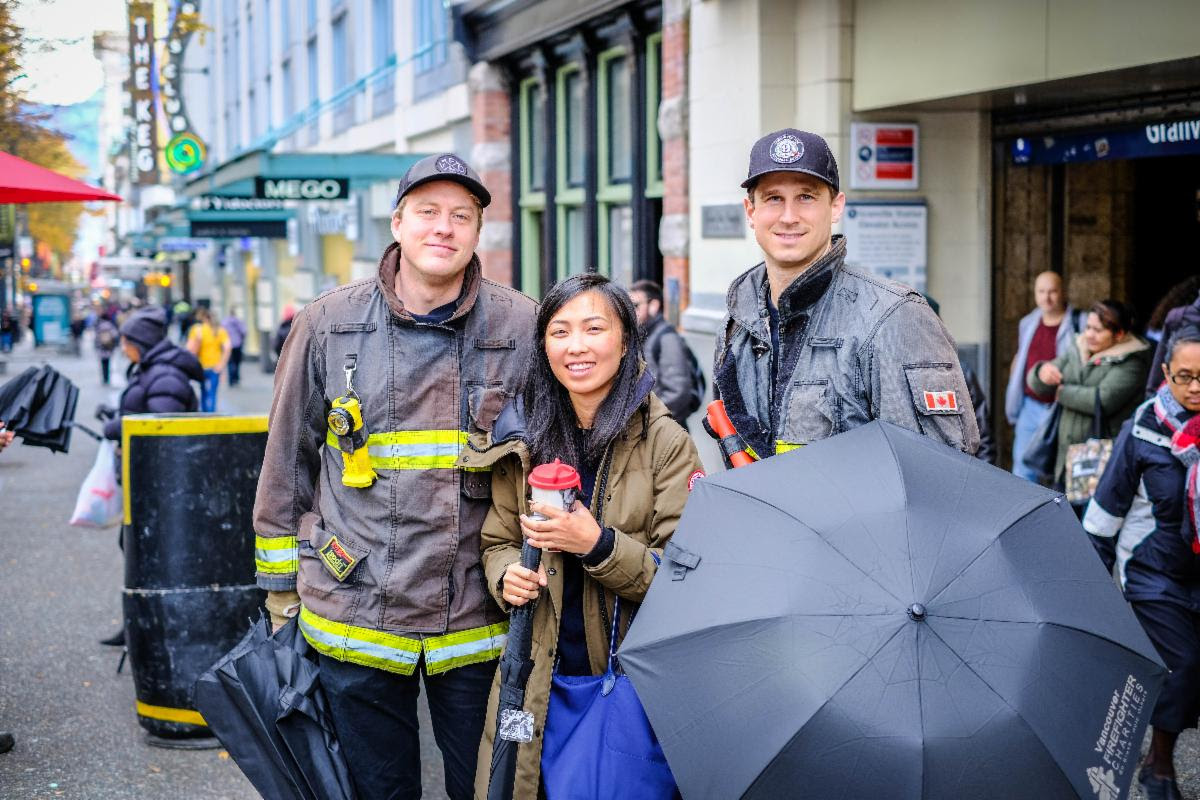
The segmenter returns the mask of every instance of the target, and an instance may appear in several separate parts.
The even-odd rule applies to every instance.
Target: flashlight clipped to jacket
[[[356,354],[348,354],[345,368],[346,376],[346,394],[334,400],[327,416],[328,427],[337,438],[343,461],[342,481],[344,485],[355,488],[366,488],[372,485],[377,476],[370,463],[368,444],[369,433],[363,420],[360,402],[352,384],[352,380],[356,365]]]

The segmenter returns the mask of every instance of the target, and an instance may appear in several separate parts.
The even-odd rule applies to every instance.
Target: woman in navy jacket
[[[1192,328],[1178,332],[1169,344],[1162,372],[1166,382],[1122,427],[1109,462],[1082,522],[1108,567],[1116,564],[1125,595],[1170,671],[1153,712],[1151,748],[1138,777],[1150,800],[1181,798],[1175,776],[1173,758],[1176,739],[1183,729],[1195,727],[1200,716],[1200,544],[1196,540],[1195,509],[1189,507],[1187,486],[1196,480],[1196,463],[1200,458],[1194,438],[1200,419],[1200,330]]]

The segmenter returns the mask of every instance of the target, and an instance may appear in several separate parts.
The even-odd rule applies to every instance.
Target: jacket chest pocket
[[[794,445],[802,445],[830,437],[840,430],[839,403],[828,379],[795,380],[790,388],[785,417],[778,433],[779,441]]]

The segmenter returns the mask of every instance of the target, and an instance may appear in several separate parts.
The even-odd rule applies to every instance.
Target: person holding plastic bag
[[[119,413],[105,424],[104,435],[106,439],[119,441],[121,437],[121,416],[126,414],[191,412],[198,410],[199,404],[191,382],[203,382],[204,374],[197,357],[166,338],[167,326],[165,311],[157,306],[138,310],[128,318],[120,329],[122,350],[132,363],[127,374],[127,387],[121,395]]]
[[[107,440],[101,440],[96,458],[80,489],[70,524],[79,527],[104,528],[114,526],[120,522],[123,511],[123,500],[117,477],[116,461],[112,443]]]
[[[518,750],[514,798],[567,797],[560,787],[570,785],[570,798],[647,796],[646,785],[658,783],[660,790],[648,796],[672,796],[675,789],[660,748],[626,760],[621,786],[592,784],[605,780],[603,765],[582,762],[611,757],[613,751],[579,746],[556,734],[571,711],[561,700],[570,683],[620,670],[611,656],[654,577],[661,552],[676,528],[691,484],[704,473],[693,441],[651,390],[655,379],[643,366],[634,305],[624,290],[598,274],[583,274],[558,283],[546,296],[538,314],[536,352],[517,398],[498,416],[487,451],[466,453],[460,460],[465,467],[492,467],[492,507],[482,527],[483,562],[490,591],[506,612],[540,598],[533,618],[532,672],[525,690],[525,710],[533,714],[536,737]],[[571,511],[527,500],[527,475],[533,466],[558,459],[577,468],[583,488]],[[478,764],[476,797],[486,797],[498,706],[498,677],[491,695]],[[521,546],[526,537],[544,553],[537,573],[519,566]],[[620,721],[650,729],[639,707],[639,718]],[[584,752],[585,758],[551,756]]]
[[[121,394],[118,412],[104,424],[104,439],[120,442],[121,438],[121,419],[125,414],[195,412],[199,404],[191,382],[202,382],[204,375],[196,356],[170,341],[166,336],[168,326],[165,311],[156,306],[141,309],[131,314],[120,328],[122,350],[132,363],[127,373],[127,387]],[[125,644],[124,629],[101,641],[102,645],[120,646]]]

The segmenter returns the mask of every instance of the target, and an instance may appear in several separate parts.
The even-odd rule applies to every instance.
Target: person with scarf
[[[1138,779],[1150,800],[1179,800],[1181,796],[1175,777],[1174,748],[1181,730],[1197,727],[1200,716],[1200,541],[1197,537],[1200,500],[1197,482],[1200,469],[1200,328],[1186,328],[1176,333],[1168,343],[1162,373],[1165,382],[1122,427],[1109,462],[1082,522],[1107,567],[1116,566],[1125,596],[1170,671],[1154,709],[1152,742]]]

